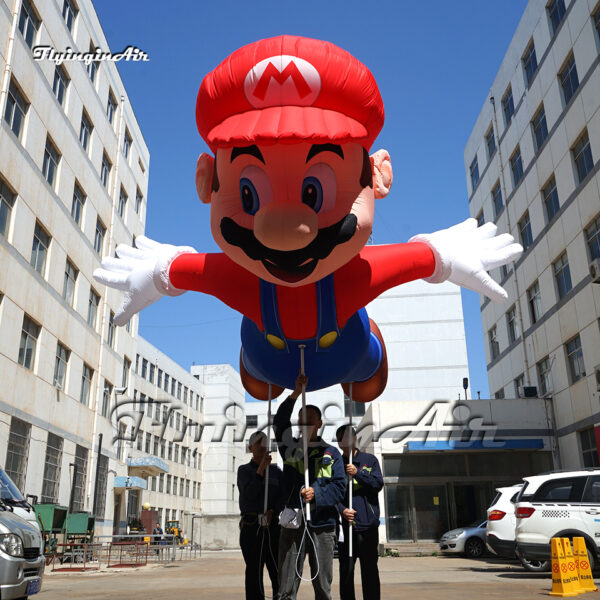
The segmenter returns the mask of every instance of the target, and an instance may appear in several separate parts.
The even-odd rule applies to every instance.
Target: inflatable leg
[[[240,361],[239,361],[241,380],[246,391],[253,397],[260,400],[269,400],[269,384],[254,377],[247,372],[243,364],[241,353],[240,350]],[[276,385],[271,385],[271,398],[277,398],[285,389]]]
[[[352,386],[352,400],[359,402],[369,402],[377,398],[384,390],[387,383],[388,373],[387,352],[383,338],[378,326],[372,319],[369,319],[371,331],[381,342],[383,353],[382,361],[377,371],[367,380],[360,382],[354,382]],[[349,383],[343,383],[342,386],[345,392],[349,397]]]

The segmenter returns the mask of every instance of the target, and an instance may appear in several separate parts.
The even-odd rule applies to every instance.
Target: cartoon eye
[[[304,179],[302,186],[302,202],[311,207],[317,214],[321,208],[323,201],[323,190],[320,181],[315,177],[309,176]]]
[[[258,210],[260,206],[258,194],[251,180],[243,176],[240,180],[240,194],[243,210],[250,215],[254,215]]]

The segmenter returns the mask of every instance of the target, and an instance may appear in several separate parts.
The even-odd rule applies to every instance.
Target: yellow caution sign
[[[568,550],[571,555],[570,564],[565,554],[565,549],[562,538],[551,538],[551,545],[552,567],[552,590],[548,595],[563,597],[571,597],[579,595],[579,582],[575,564],[569,541],[567,538]]]
[[[594,580],[592,574],[586,545],[584,537],[573,537],[573,552],[578,572],[580,587],[580,591],[585,592],[589,592],[598,591],[598,589],[594,584]]]

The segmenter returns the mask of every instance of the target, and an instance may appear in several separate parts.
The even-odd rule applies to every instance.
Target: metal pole
[[[349,423],[351,439],[353,439],[352,431],[353,417],[353,401],[352,382],[350,382],[349,387]],[[353,557],[353,537],[352,522],[349,522],[348,533],[349,537],[348,544],[348,556]],[[349,502],[349,508],[353,509],[353,477],[348,474]],[[354,450],[353,445],[351,445],[349,455],[349,464],[353,464],[353,456]]]
[[[96,465],[95,480],[94,487],[93,510],[93,515],[96,516],[97,512],[98,490],[99,477],[100,465],[100,461],[102,446],[103,438],[103,434],[99,432],[98,441],[98,445]]]
[[[305,489],[309,487],[308,455],[308,441],[306,435],[306,427],[303,427],[302,435],[303,447]],[[299,345],[301,362],[301,375],[305,375],[304,352],[305,347],[304,343]],[[302,410],[305,420],[306,418],[306,387],[303,382],[302,389]],[[306,518],[307,522],[310,521],[311,516],[310,511],[310,504],[305,502],[306,512]]]
[[[272,386],[270,382],[268,385],[268,402],[267,425],[267,452],[270,452],[271,419]],[[268,497],[269,475],[270,468],[271,467],[267,466],[265,477],[265,489],[264,494],[263,515],[267,515],[268,505]]]

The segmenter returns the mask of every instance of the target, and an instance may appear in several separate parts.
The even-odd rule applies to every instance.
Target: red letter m
[[[270,61],[265,69],[255,88],[253,95],[260,100],[264,100],[271,79],[275,79],[281,86],[287,79],[291,77],[298,93],[300,98],[307,96],[311,91],[310,87],[294,62],[290,61],[283,71],[279,72],[275,66]]]

